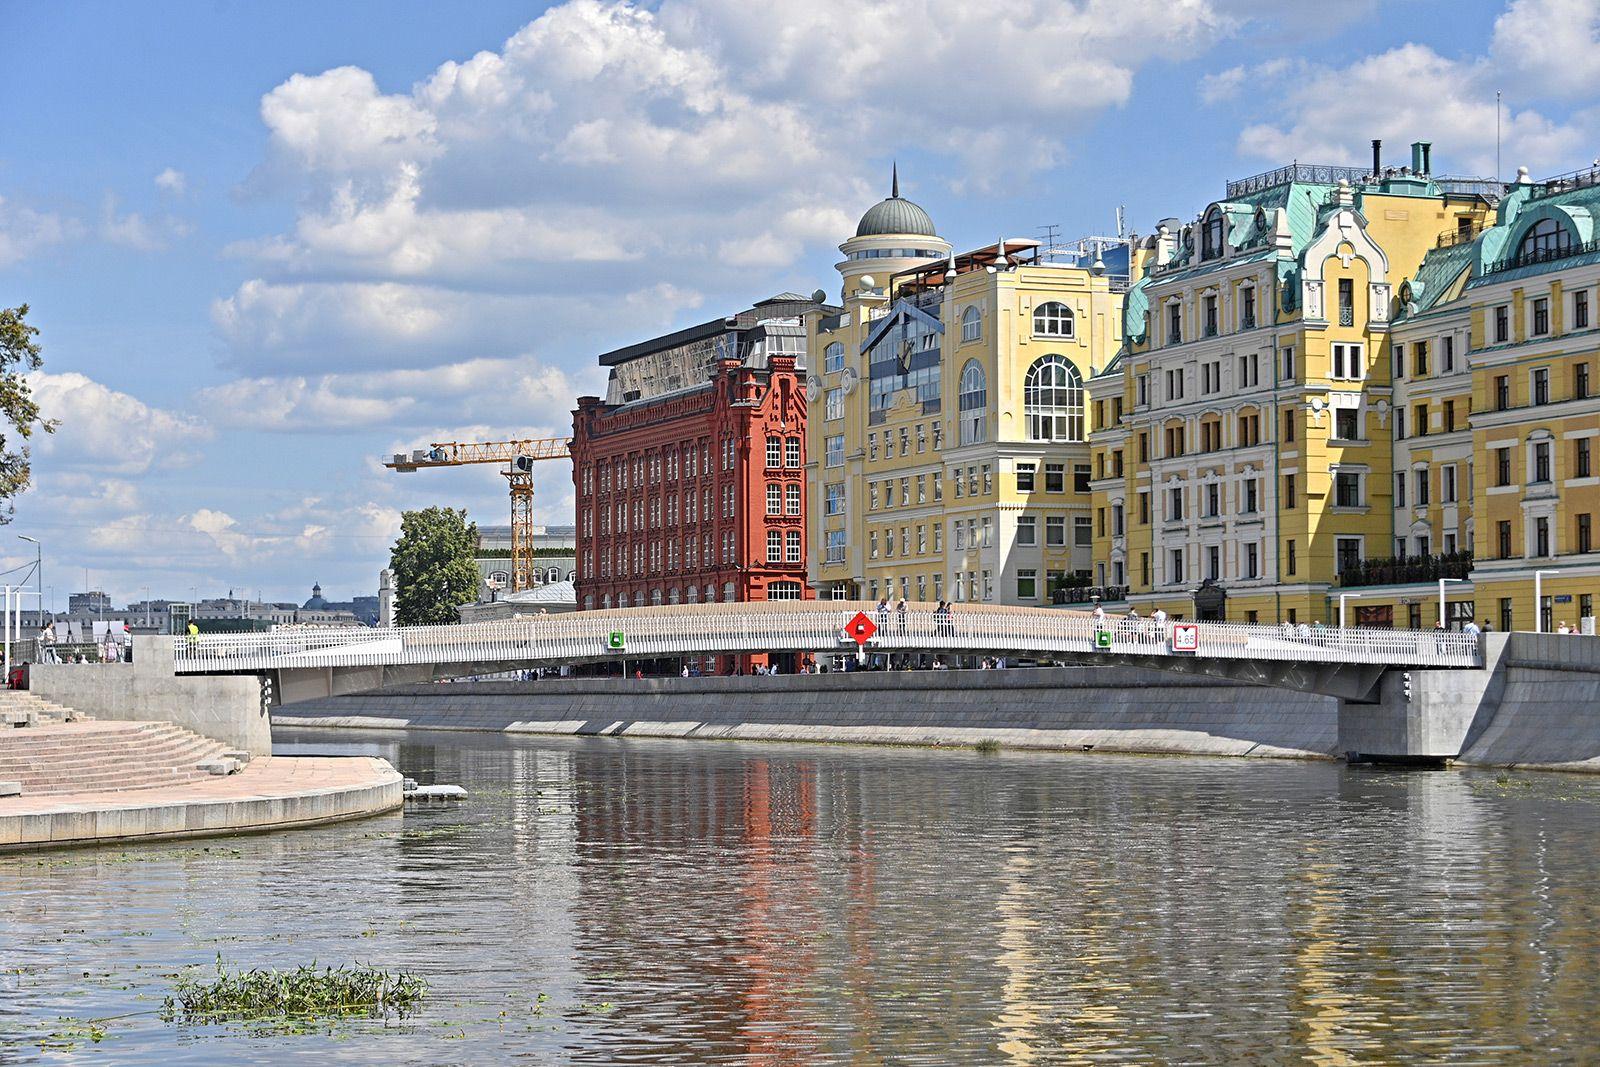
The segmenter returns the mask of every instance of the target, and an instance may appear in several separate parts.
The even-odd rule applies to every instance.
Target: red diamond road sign
[[[845,628],[847,635],[854,639],[858,645],[863,645],[877,632],[877,625],[863,612],[858,612],[849,622]]]

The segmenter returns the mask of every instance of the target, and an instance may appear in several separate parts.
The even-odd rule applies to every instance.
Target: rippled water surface
[[[472,794],[464,805],[330,827],[219,841],[0,857],[0,1063],[771,1064],[978,1064],[1078,1062],[1571,1062],[1600,1060],[1599,781],[1579,776],[1361,770],[1326,764],[593,739],[509,740],[488,734],[280,734],[285,751],[376,751],[421,780],[462,783]],[[164,1023],[155,1012],[179,968],[218,957],[242,966],[364,962],[423,973],[432,987],[422,1011],[402,1021],[345,1023],[296,1033]],[[104,1028],[96,1045],[84,1020]]]

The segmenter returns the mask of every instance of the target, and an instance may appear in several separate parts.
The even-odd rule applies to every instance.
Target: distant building
[[[357,597],[345,602],[332,602],[324,598],[321,585],[313,584],[311,597],[300,606],[295,621],[303,625],[356,625],[375,626],[379,624],[380,610],[380,599],[377,595]]]
[[[575,543],[577,529],[572,526],[535,526],[531,546],[535,555],[533,570],[534,587],[572,580],[576,577]],[[507,525],[478,526],[476,562],[480,576],[478,601],[489,602],[502,597],[511,586],[511,527]]]
[[[68,600],[68,615],[85,616],[114,611],[110,598],[104,591],[90,591],[88,592],[70,594]]]
[[[458,610],[462,623],[501,621],[544,614],[554,614],[570,612],[576,609],[574,586],[570,580],[563,580],[512,593],[501,594],[493,601],[464,604]]]

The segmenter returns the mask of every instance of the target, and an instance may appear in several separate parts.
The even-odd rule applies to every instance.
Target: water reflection
[[[528,739],[422,733],[344,737],[336,743],[387,757],[418,780],[465,784],[468,804],[295,834],[0,859],[0,942],[10,974],[0,996],[0,1062],[30,1062],[66,1054],[38,1048],[70,1020],[118,1015],[101,1050],[124,1063],[211,1063],[221,1059],[474,1064],[512,1058],[558,1063],[951,1064],[1304,1060],[1316,1063],[1590,1058],[1596,1045],[1591,1006],[1600,988],[1594,829],[1600,783],[1582,777],[1352,771],[1335,765],[586,739]],[[176,1029],[148,1014],[177,967],[221,954],[240,964],[363,961],[424,971],[435,992],[419,1017],[310,1034],[244,1037],[223,1028]],[[305,732],[294,743],[327,750],[330,735]]]

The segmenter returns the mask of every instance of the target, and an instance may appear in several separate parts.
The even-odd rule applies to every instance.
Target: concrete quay
[[[235,773],[172,784],[136,788],[0,797],[0,851],[124,843],[146,840],[240,834],[310,826],[396,811],[402,807],[402,777],[386,760],[370,757],[268,757],[254,759]]]

